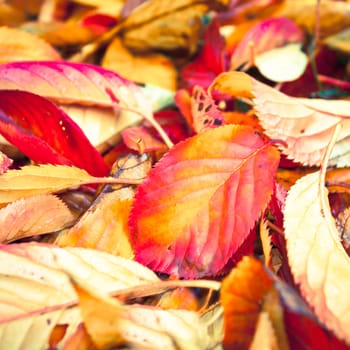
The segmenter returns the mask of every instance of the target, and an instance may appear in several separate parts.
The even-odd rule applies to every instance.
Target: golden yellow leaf
[[[129,239],[128,218],[131,207],[132,200],[120,200],[118,192],[112,192],[104,195],[99,203],[94,207],[86,212],[76,225],[61,234],[57,237],[56,244],[63,247],[68,246],[76,246],[101,250],[109,253],[131,259],[134,255]]]
[[[315,172],[300,179],[289,191],[284,211],[285,223],[285,234],[287,242],[288,259],[296,283],[300,285],[301,293],[315,312],[319,320],[335,333],[340,338],[350,345],[350,334],[348,330],[350,319],[350,305],[348,295],[350,287],[350,260],[341,244],[338,232],[329,207],[326,188],[321,191],[319,184],[320,172]]]
[[[0,63],[6,63],[16,61],[26,61],[35,60],[39,61],[52,60],[61,60],[60,54],[52,47],[48,43],[32,34],[26,32],[15,28],[4,27],[0,27]]]
[[[319,20],[320,28],[320,36],[322,39],[330,35],[338,32],[350,26],[350,3],[341,1],[323,0],[319,2],[320,8],[319,12],[320,16]],[[282,2],[282,4],[274,14],[274,16],[284,16],[289,18],[296,22],[300,26],[305,29],[310,33],[314,34],[316,23],[316,7],[319,0],[287,0]]]
[[[23,197],[27,197],[33,195],[57,192],[68,188],[90,183],[101,183],[112,182],[128,183],[128,181],[123,181],[122,179],[118,179],[98,177],[94,177],[90,175],[84,170],[73,166],[57,165],[43,165],[37,166],[33,165],[29,165],[17,170],[9,170],[0,176],[0,203],[8,203],[14,201]]]
[[[104,68],[112,70],[125,77],[135,82],[154,85],[170,90],[175,91],[177,84],[177,73],[174,65],[170,59],[163,55],[154,53],[141,55],[142,54],[134,54],[123,45],[121,39],[115,38],[108,47],[102,62]]]

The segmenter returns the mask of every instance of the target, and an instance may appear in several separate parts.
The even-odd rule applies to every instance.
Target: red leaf
[[[204,45],[201,52],[194,61],[183,68],[181,74],[183,79],[187,84],[190,87],[197,85],[207,88],[216,76],[226,70],[226,60],[224,52],[224,38],[220,35],[218,22],[215,19],[208,27],[204,39]]]
[[[84,169],[94,176],[105,176],[109,171],[108,167],[101,156],[88,140],[77,124],[73,121],[61,110],[53,103],[39,96],[25,91],[0,90],[0,133],[11,143],[32,160],[38,163],[48,163],[55,164],[74,165]]]
[[[130,217],[131,232],[137,260],[156,270],[189,278],[216,274],[239,248],[247,237],[251,228],[268,202],[273,188],[273,177],[279,161],[279,153],[274,147],[267,143],[249,127],[228,125],[203,132],[176,145],[158,162],[156,167],[150,171],[148,178],[138,187],[133,208]]]

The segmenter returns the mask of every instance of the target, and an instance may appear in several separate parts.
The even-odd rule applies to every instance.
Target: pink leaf
[[[208,27],[207,31],[204,38],[204,45],[198,57],[191,63],[184,67],[181,73],[183,80],[185,80],[189,87],[196,85],[199,85],[207,88],[217,75],[225,71],[226,66],[224,50],[224,41],[219,31],[219,24],[214,20]]]
[[[152,116],[152,106],[143,93],[143,92],[137,85],[113,72],[94,65],[59,61],[55,62],[33,62],[16,62],[0,65],[0,85],[2,89],[7,89],[26,90],[63,104],[72,103],[84,105],[96,105],[102,107],[108,107],[112,108],[112,102],[107,91],[111,91],[118,100],[122,106],[138,111],[147,117]]]
[[[237,47],[231,57],[231,69],[235,70],[243,64],[251,60],[252,52],[256,55],[272,49],[278,47],[282,46],[288,43],[302,42],[303,38],[303,32],[293,21],[287,18],[281,17],[279,18],[273,18],[262,21],[249,30]]]
[[[109,171],[108,167],[101,156],[88,140],[77,124],[73,121],[61,110],[53,103],[37,95],[23,91],[0,90],[0,133],[11,143],[32,160],[38,163],[44,163],[74,165],[84,169],[94,176],[101,176],[106,175]]]

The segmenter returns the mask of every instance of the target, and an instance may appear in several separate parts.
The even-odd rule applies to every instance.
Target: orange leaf
[[[0,27],[0,62],[1,64],[9,62],[20,61],[31,61],[29,60],[37,61],[50,60],[55,61],[61,60],[60,54],[51,46],[43,40],[23,30],[15,29],[16,28]]]
[[[129,258],[133,258],[133,252],[129,242],[129,236],[127,224],[127,220],[131,205],[131,200],[119,200],[119,192],[112,192],[106,194],[96,207],[87,211],[76,225],[58,237],[56,243],[62,247],[69,246],[74,246],[88,248],[93,248],[107,252],[112,254]]]
[[[7,242],[30,236],[54,232],[63,228],[74,220],[74,217],[65,204],[58,198],[49,194],[44,194],[20,199],[8,205],[0,210],[0,220],[1,224],[0,229],[0,242]]]
[[[220,295],[221,303],[224,308],[225,336],[224,341],[225,348],[230,349],[247,349],[253,337],[261,309],[261,304],[265,296],[273,287],[273,280],[265,271],[261,262],[253,258],[245,257],[241,261],[222,282],[222,287]]]
[[[136,259],[155,270],[190,278],[216,274],[239,248],[247,237],[251,228],[267,204],[272,191],[273,179],[279,160],[279,153],[274,147],[267,143],[250,127],[231,125],[227,125],[204,132],[175,145],[158,163],[156,167],[150,171],[148,178],[138,187],[133,208],[130,216],[131,232]]]

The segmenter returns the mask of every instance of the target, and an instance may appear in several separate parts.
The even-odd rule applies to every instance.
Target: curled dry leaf
[[[281,149],[292,159],[306,165],[319,165],[322,157],[337,124],[342,124],[342,129],[330,160],[330,165],[344,166],[350,163],[350,154],[347,146],[350,133],[350,102],[343,100],[330,100],[297,98],[286,95],[269,86],[258,81],[243,72],[230,72],[219,75],[211,86],[211,90],[216,90],[236,96],[253,98],[253,104],[257,115],[268,136],[273,139],[285,141],[287,148],[281,145]]]
[[[77,284],[75,287],[79,297],[79,303],[86,329],[91,338],[98,349],[104,349],[117,346],[125,345],[139,349],[199,349],[208,349],[220,342],[220,338],[216,339],[209,336],[209,329],[208,324],[202,320],[197,312],[182,310],[164,310],[158,307],[145,306],[139,305],[123,305],[117,300],[96,291],[89,290]]]
[[[61,60],[60,54],[51,46],[48,43],[34,35],[20,29],[5,27],[0,27],[0,62],[1,64],[18,61],[43,61],[48,60],[57,61]]]
[[[123,41],[126,46],[135,50],[143,51],[153,49],[164,51],[181,51],[192,54],[196,51],[200,37],[201,21],[201,17],[210,10],[214,9],[218,10],[226,8],[229,4],[228,0],[201,1],[195,0],[180,0],[166,3],[161,0],[152,0],[144,3],[136,8],[126,19],[122,24],[122,35]]]
[[[154,273],[133,261],[114,256],[98,251],[80,248],[58,248],[53,245],[33,244],[20,244],[4,245],[0,247],[0,307],[0,347],[10,349],[31,349],[46,348],[53,328],[57,325],[69,325],[66,334],[67,338],[75,330],[77,325],[82,321],[77,305],[77,296],[65,271],[75,278],[84,279],[87,286],[91,288],[98,288],[101,293],[109,293],[136,285],[153,283],[159,280]],[[65,339],[60,343],[64,344]]]
[[[41,195],[20,199],[10,204],[4,208],[0,209],[0,242],[4,243],[31,236],[54,232],[64,228],[67,225],[72,223],[74,219],[73,215],[64,203],[60,199],[55,196],[47,194],[48,195]]]
[[[217,274],[239,248],[247,237],[251,228],[268,202],[273,189],[273,179],[279,160],[279,153],[275,147],[264,141],[251,127],[228,125],[204,132],[175,145],[158,163],[150,172],[147,179],[138,187],[130,217],[132,243],[137,260],[156,270],[188,278]]]
[[[320,194],[319,179],[319,171],[300,178],[290,190],[287,197],[284,214],[285,220],[285,234],[287,241],[288,258],[295,281],[300,285],[301,293],[313,309],[319,319],[341,339],[350,345],[350,338],[348,330],[348,325],[350,321],[349,300],[347,296],[350,286],[350,260],[341,244],[338,232],[331,214],[325,189]],[[325,203],[325,206],[320,203]]]

